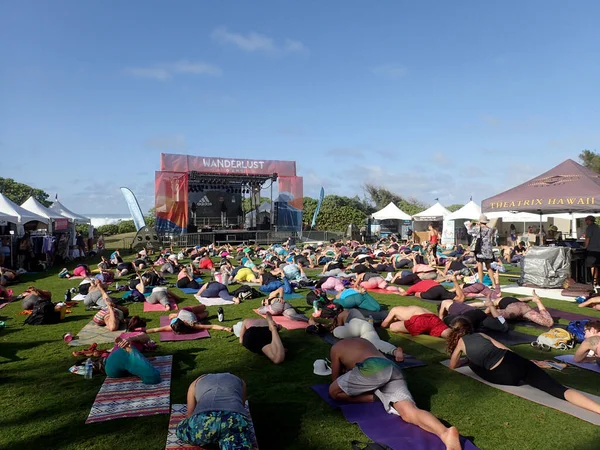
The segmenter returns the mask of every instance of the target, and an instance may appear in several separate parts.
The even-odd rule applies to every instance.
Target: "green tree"
[[[45,206],[50,206],[51,202],[47,200],[49,196],[46,192],[40,189],[37,189],[23,183],[16,182],[14,179],[8,178],[0,178],[0,193],[4,194],[7,198],[20,205],[24,202],[31,196],[33,196]]]
[[[393,193],[384,187],[376,186],[372,184],[366,184],[364,187],[366,193],[374,205],[376,210],[380,210],[390,203],[393,203],[406,213],[412,216],[428,208],[428,206],[420,201],[412,197],[406,198]]]
[[[76,226],[76,231],[81,232],[83,236],[87,238],[89,234],[89,225],[87,224],[79,224],[77,225]]]
[[[454,212],[458,210],[464,206],[463,204],[453,204],[445,208],[447,209],[451,212]]]
[[[600,155],[594,151],[588,150],[586,149],[581,152],[579,156],[582,165],[599,173],[600,173]]]
[[[156,218],[155,207],[151,207],[148,213],[144,218],[147,226],[152,227],[154,227],[156,222]]]
[[[118,227],[118,234],[136,232],[137,230],[133,221],[134,220],[125,220],[127,221],[123,221],[119,222]]]
[[[270,198],[260,196],[260,201],[258,205],[251,205],[251,200],[249,197],[242,200],[242,207],[244,212],[247,213],[251,211],[255,208],[257,208],[261,205],[266,202],[270,202]]]
[[[318,200],[308,197],[303,197],[303,221],[306,225],[310,226],[312,222],[312,219],[318,203]]]
[[[119,226],[115,224],[107,224],[109,225],[105,225],[99,226],[96,230],[98,235],[103,234],[101,235],[108,236],[119,234]]]

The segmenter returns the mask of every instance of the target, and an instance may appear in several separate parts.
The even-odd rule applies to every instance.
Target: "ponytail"
[[[473,329],[471,323],[463,317],[458,317],[452,321],[451,326],[451,332],[447,339],[447,350],[449,354],[452,354],[457,346],[459,341],[466,335],[472,333]]]

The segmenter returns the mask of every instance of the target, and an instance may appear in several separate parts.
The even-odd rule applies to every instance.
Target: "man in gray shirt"
[[[590,215],[585,218],[586,227],[584,248],[586,249],[586,265],[591,268],[593,277],[594,289],[598,292],[600,289],[600,227],[595,222],[595,217]]]

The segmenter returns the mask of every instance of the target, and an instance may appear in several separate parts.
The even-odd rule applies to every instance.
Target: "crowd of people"
[[[499,276],[504,266],[518,260],[527,250],[517,243],[507,252],[494,253],[493,232],[483,215],[478,222],[467,226],[475,244],[468,248],[460,246],[445,252],[439,244],[439,232],[431,226],[429,242],[422,244],[412,242],[402,243],[394,236],[371,244],[355,241],[318,242],[298,248],[293,240],[273,246],[247,245],[236,248],[230,245],[184,248],[178,251],[168,248],[152,254],[143,249],[130,261],[123,258],[118,250],[106,257],[93,269],[83,264],[59,276],[81,279],[79,291],[87,308],[96,310],[93,322],[114,331],[125,329],[135,334],[127,338],[118,337],[111,352],[102,353],[100,366],[109,377],[137,375],[147,384],[160,382],[160,373],[144,358],[143,351],[153,347],[152,334],[161,332],[192,333],[202,330],[213,330],[237,335],[241,346],[275,364],[284,364],[286,360],[285,340],[273,315],[308,323],[307,333],[330,333],[339,341],[332,346],[330,354],[332,381],[329,392],[334,399],[355,402],[370,402],[379,399],[387,411],[438,436],[449,449],[460,449],[458,429],[443,424],[432,414],[416,406],[398,364],[405,359],[402,348],[381,338],[376,329],[377,322],[392,333],[411,335],[425,334],[446,340],[451,369],[466,362],[476,374],[492,383],[514,385],[524,382],[555,396],[600,414],[600,405],[557,382],[535,365],[484,333],[491,332],[507,333],[510,321],[528,321],[549,329],[554,321],[537,295],[527,298],[503,296]],[[190,384],[187,398],[188,416],[178,427],[177,434],[182,441],[194,445],[220,444],[224,448],[252,449],[249,414],[245,404],[247,395],[245,382],[231,373],[205,374]],[[109,295],[111,291],[127,291],[129,300],[159,304],[168,312],[181,298],[172,289],[191,289],[201,298],[219,298],[234,305],[260,297],[258,311],[263,317],[245,318],[231,327],[207,323],[207,306],[184,307],[170,314],[168,325],[147,329],[145,319],[131,315],[120,299]],[[577,361],[600,355],[600,321],[586,324],[586,339],[574,354]],[[23,309],[35,312],[37,305],[51,300],[53,293],[31,286],[19,296]],[[414,304],[385,310],[372,295],[372,291],[416,298]],[[307,289],[306,299],[313,311],[307,316],[285,298],[299,289]],[[6,286],[16,280],[16,273],[0,268],[0,297],[16,299]],[[437,304],[437,314],[422,306],[423,301]],[[76,355],[98,355],[95,348]],[[320,273],[309,277],[307,269]],[[219,317],[223,321],[223,309],[219,307]]]

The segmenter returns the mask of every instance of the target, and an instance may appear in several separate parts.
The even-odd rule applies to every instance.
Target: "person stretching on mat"
[[[329,394],[334,400],[357,403],[369,403],[379,399],[388,413],[398,415],[406,422],[416,425],[422,429],[438,436],[444,444],[447,450],[461,450],[458,430],[454,427],[447,428],[434,416],[430,412],[417,408],[404,379],[402,372],[395,363],[387,358],[369,341],[359,338],[349,338],[338,342],[332,346],[330,355],[333,381],[329,388]],[[342,374],[345,369],[346,373]]]
[[[392,292],[398,292],[399,289],[395,286],[388,285],[384,278],[381,277],[380,274],[372,272],[366,272],[358,275],[354,281],[354,285],[362,287],[368,290],[370,289],[372,290],[377,289],[384,290]]]
[[[488,298],[485,302],[486,309],[485,312],[472,306],[462,302],[455,302],[451,300],[443,300],[439,307],[439,317],[450,327],[454,320],[460,317],[467,319],[474,330],[480,329],[493,331],[508,332],[509,328],[505,319],[499,315],[492,301]]]
[[[280,364],[284,362],[286,352],[278,332],[280,327],[274,322],[270,313],[267,313],[265,319],[245,319],[242,323],[239,332],[239,343],[252,352],[259,354],[263,354],[271,360],[275,364]]]
[[[585,307],[589,307],[593,309],[600,310],[600,297],[598,294],[594,293],[590,298],[583,302],[578,305],[578,306],[582,308]]]
[[[230,373],[205,374],[193,381],[189,387],[187,395],[187,414],[185,419],[177,425],[176,436],[183,442],[194,446],[216,448],[227,450],[250,450],[254,448],[254,441],[251,422],[248,411],[245,407],[246,399],[246,385],[244,381]]]
[[[437,301],[446,300],[453,300],[459,302],[465,301],[465,296],[461,288],[456,279],[455,275],[451,275],[447,279],[453,282],[455,292],[449,292],[446,288],[436,281],[432,280],[423,280],[411,286],[406,290],[398,287],[398,294],[405,296],[415,295],[415,297],[427,300],[433,300]]]
[[[468,365],[475,374],[487,381],[494,384],[513,386],[517,386],[524,383],[541,390],[555,397],[569,402],[575,405],[600,414],[600,405],[575,390],[567,388],[556,381],[542,369],[529,360],[515,353],[499,342],[482,333],[474,333],[469,322],[464,319],[456,319],[448,339],[448,351],[451,355],[449,367],[455,369],[461,365],[460,357],[463,353],[468,359]]]
[[[194,278],[194,274],[190,272],[188,268],[184,266],[181,269],[178,274],[178,278],[176,284],[177,287],[181,289],[183,288],[198,289],[201,288],[199,284]]]
[[[282,315],[291,319],[292,320],[307,322],[309,319],[304,315],[297,312],[292,305],[284,300],[284,288],[282,287],[270,293],[267,299],[262,300],[262,307],[257,310],[260,315],[265,315],[269,313],[274,316]]]
[[[212,281],[203,285],[199,290],[196,295],[206,298],[218,298],[238,304],[240,303],[240,299],[230,294],[226,286],[223,284],[216,281]]]
[[[503,297],[505,298],[493,300],[495,305],[498,309],[498,314],[508,320],[527,320],[544,327],[552,327],[554,323],[554,319],[546,309],[537,293],[533,289],[533,296],[525,298]],[[481,307],[486,305],[481,301],[469,304],[474,307]],[[537,304],[538,309],[537,311],[525,303],[532,301]]]
[[[600,367],[600,321],[589,321],[584,325],[585,333],[585,339],[578,348],[574,356],[574,362],[596,362]]]
[[[345,309],[356,308],[377,312],[381,310],[381,305],[363,288],[348,288],[337,294],[333,302]]]
[[[220,326],[221,325],[202,324],[201,321],[207,318],[208,314],[205,305],[194,305],[196,306],[182,308],[178,313],[174,313],[169,315],[170,322],[169,325],[148,329],[146,333],[167,332],[173,332],[177,334],[183,334],[194,333],[200,330],[211,330],[233,332],[232,328]]]
[[[396,306],[391,309],[381,325],[384,328],[389,328],[391,332],[409,334],[412,336],[423,334],[428,334],[432,336],[445,338],[450,334],[450,330],[446,324],[436,315],[424,308],[419,306]]]
[[[93,322],[100,326],[104,326],[111,331],[117,331],[124,324],[128,323],[128,319],[129,311],[126,307],[115,305],[112,300],[105,291],[102,285],[98,283],[98,288],[101,292],[102,298],[106,306],[100,309],[93,318]]]
[[[114,340],[116,344],[107,358],[103,360],[103,368],[108,378],[121,378],[135,376],[139,377],[144,384],[157,384],[161,382],[160,372],[147,360],[141,352],[145,345],[151,341],[147,334],[143,333],[138,335],[127,338],[118,337]]]

